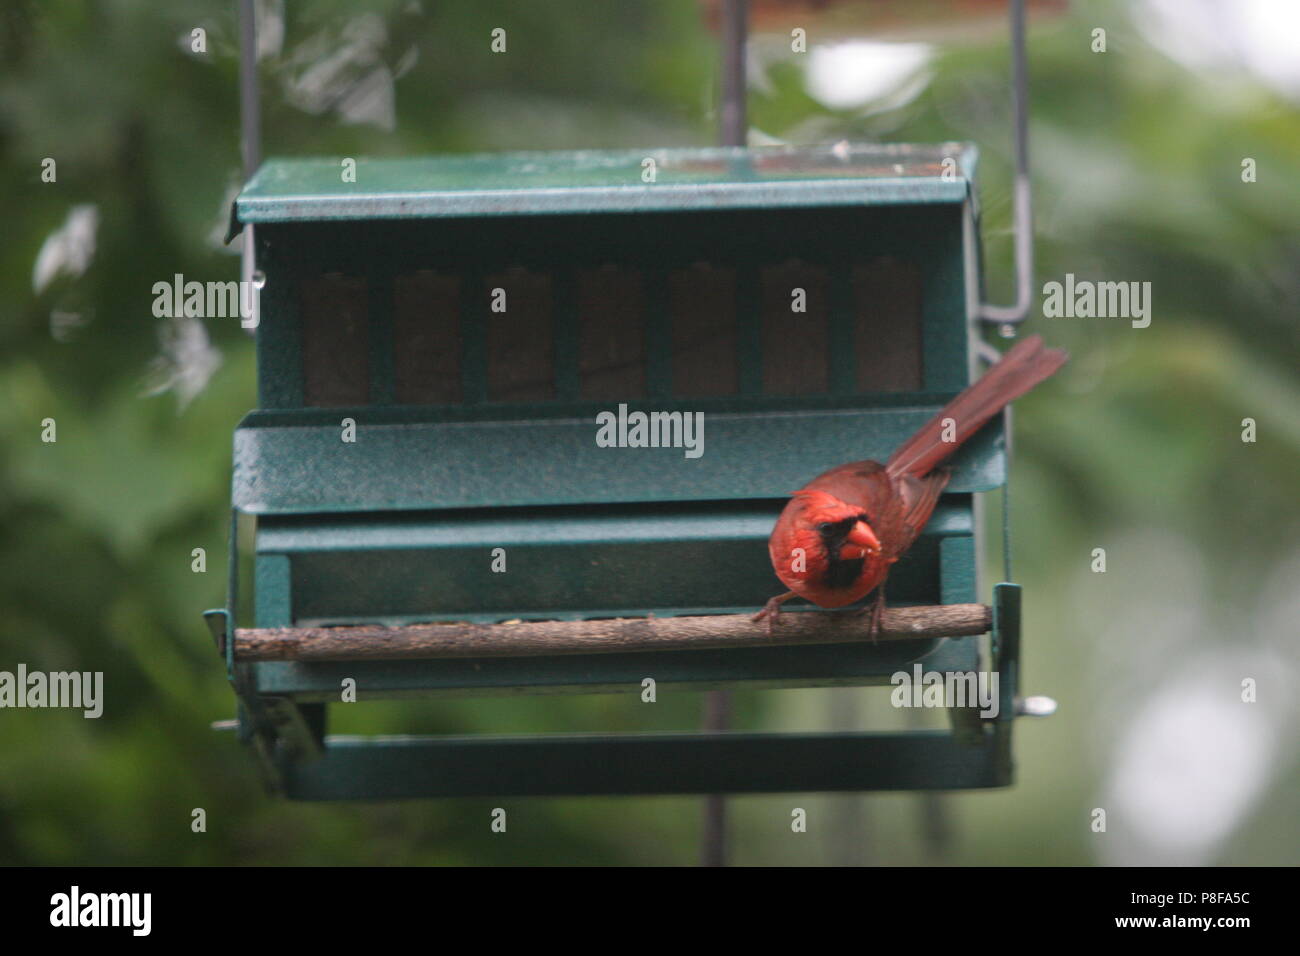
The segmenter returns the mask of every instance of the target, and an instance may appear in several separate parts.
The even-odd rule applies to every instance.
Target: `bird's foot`
[[[773,635],[774,627],[778,622],[781,614],[781,605],[787,600],[795,596],[793,591],[769,599],[764,608],[752,617],[752,621],[757,622],[766,620],[768,634]]]
[[[884,593],[878,593],[877,597],[866,610],[868,617],[868,630],[873,646],[877,645],[880,637],[883,633],[883,615],[886,608]]]
[[[774,603],[775,599],[767,603],[764,608],[752,617],[753,622],[767,621],[767,631],[770,637],[774,632],[774,627],[779,621],[781,612],[779,603]]]

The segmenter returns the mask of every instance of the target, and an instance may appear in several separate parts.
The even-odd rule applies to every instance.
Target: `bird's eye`
[[[820,533],[824,534],[829,532],[833,527],[833,523],[829,522],[823,522],[816,525],[816,530]]]

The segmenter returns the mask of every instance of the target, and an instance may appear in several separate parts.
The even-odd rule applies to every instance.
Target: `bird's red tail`
[[[1011,349],[977,381],[964,390],[895,451],[886,464],[887,471],[896,477],[909,473],[919,477],[928,473],[952,454],[981,427],[1008,404],[1021,396],[1057,371],[1069,359],[1064,349],[1046,349],[1040,336],[1035,335],[1022,341]],[[946,429],[944,422],[952,418],[952,425]]]

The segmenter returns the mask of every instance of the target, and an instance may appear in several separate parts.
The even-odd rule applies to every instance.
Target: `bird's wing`
[[[895,553],[901,553],[910,546],[928,522],[944,489],[951,478],[951,472],[947,469],[938,469],[922,478],[906,475],[900,477],[897,485],[902,504],[903,523],[900,546]]]

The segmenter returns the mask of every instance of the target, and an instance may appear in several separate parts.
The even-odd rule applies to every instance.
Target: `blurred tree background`
[[[1146,330],[1112,319],[1033,319],[1029,326],[1074,354],[1057,383],[1018,405],[1012,502],[1017,576],[1027,588],[1025,689],[1060,700],[1057,717],[1017,725],[1018,785],[980,794],[744,797],[730,801],[735,863],[1295,863],[1300,861],[1300,770],[1296,757],[1300,545],[1297,476],[1300,471],[1300,237],[1300,25],[1294,3],[1079,2],[1030,26],[1038,282],[1065,277],[1151,282],[1154,320]],[[233,713],[233,699],[198,612],[223,602],[231,430],[255,401],[252,343],[234,322],[158,319],[151,312],[155,281],[238,278],[237,248],[220,244],[239,177],[236,5],[192,0],[7,0],[0,12],[0,560],[0,669],[104,670],[106,707],[98,721],[71,711],[0,710],[0,864],[691,863],[697,856],[701,801],[692,798],[511,800],[509,839],[489,834],[490,800],[299,806],[263,795],[249,754],[208,725]],[[377,156],[526,148],[688,145],[715,142],[719,55],[707,12],[694,2],[267,2],[259,17],[265,154]],[[999,4],[914,3],[910,18],[870,17],[901,4],[836,4],[809,19],[807,54],[791,53],[786,21],[751,37],[751,142],[971,140],[979,145],[989,298],[1010,300],[1008,48]],[[663,703],[650,718],[627,696],[373,705],[348,712],[343,729],[356,732],[628,730],[694,726],[698,699]],[[764,729],[807,729],[849,719],[880,728],[901,724],[884,690],[742,693],[740,721]],[[793,806],[809,810],[809,833],[790,833]],[[1109,833],[1090,831],[1092,807],[1108,809]],[[489,32],[507,28],[508,53],[490,53]],[[1242,679],[1258,681],[1258,703],[1240,702]],[[207,833],[190,832],[194,807],[207,810]],[[44,418],[57,420],[57,444],[40,441]],[[1093,548],[1107,549],[1107,573],[1092,572]],[[1257,421],[1258,442],[1242,442],[1242,419]],[[854,41],[843,29],[856,18],[871,42]],[[190,570],[196,547],[208,552],[207,573]],[[1002,565],[990,542],[985,587]],[[1258,181],[1242,182],[1244,158],[1255,160]],[[1107,51],[1093,52],[1095,28],[1106,29]],[[206,51],[191,50],[196,27],[206,30]],[[45,159],[56,161],[56,182],[42,181]]]

